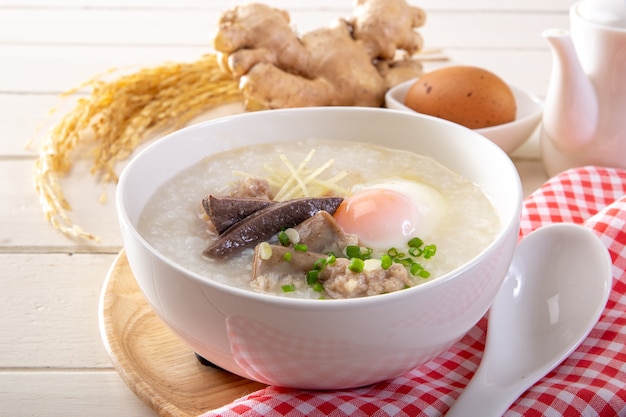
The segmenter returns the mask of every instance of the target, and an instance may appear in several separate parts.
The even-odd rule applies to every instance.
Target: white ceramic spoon
[[[518,397],[574,351],[587,336],[598,320],[607,302],[612,280],[612,264],[606,248],[590,230],[584,227],[571,224],[553,224],[541,228],[528,235],[519,244],[509,271],[489,312],[486,345],[482,360],[473,378],[445,416],[450,417],[489,417],[501,416]]]

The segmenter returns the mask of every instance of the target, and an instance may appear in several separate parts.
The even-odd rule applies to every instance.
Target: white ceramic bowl
[[[507,153],[511,153],[527,140],[537,127],[541,120],[543,109],[543,103],[538,97],[533,96],[514,86],[509,85],[514,95],[517,107],[516,118],[514,121],[486,128],[473,129],[478,133],[486,137],[495,143]],[[404,103],[407,92],[417,79],[413,79],[396,85],[387,91],[385,98],[386,108],[407,111],[415,113],[415,111],[406,106]]]
[[[215,120],[185,128],[156,141],[131,160],[121,175],[117,191],[117,208],[126,252],[132,271],[149,303],[160,317],[194,351],[215,364],[238,375],[268,384],[311,389],[336,389],[360,386],[398,376],[442,353],[464,335],[488,310],[509,266],[517,242],[522,195],[518,174],[507,155],[487,139],[459,125],[418,114],[383,109],[348,107],[339,108],[324,107],[254,112]],[[356,299],[323,300],[295,299],[261,294],[228,286],[190,272],[150,247],[136,229],[142,209],[155,190],[174,175],[209,154],[226,149],[276,141],[305,139],[311,137],[360,141],[413,151],[432,157],[479,185],[493,202],[503,227],[495,241],[470,262],[439,278],[403,291]]]

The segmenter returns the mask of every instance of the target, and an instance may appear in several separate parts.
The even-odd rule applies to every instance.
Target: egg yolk
[[[356,193],[345,199],[336,211],[334,216],[336,221],[346,233],[357,235],[361,243],[376,249],[386,250],[392,247],[403,247],[414,235],[419,219],[419,213],[410,199],[401,193],[391,190],[379,188],[375,189],[367,189]]]

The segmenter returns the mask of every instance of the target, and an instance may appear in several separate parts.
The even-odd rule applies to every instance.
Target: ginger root
[[[256,3],[239,6],[225,12],[218,21],[218,28],[213,37],[213,46],[219,54],[222,68],[238,80],[248,110],[317,106],[363,106],[378,107],[383,104],[385,92],[392,86],[402,81],[419,76],[422,71],[422,63],[410,57],[422,48],[422,38],[414,29],[425,23],[425,11],[409,5],[403,0],[355,0],[354,16],[348,19],[339,19],[329,26],[311,31],[299,38],[290,25],[290,17],[286,11]]]

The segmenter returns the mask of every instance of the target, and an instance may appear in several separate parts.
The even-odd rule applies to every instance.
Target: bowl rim
[[[497,251],[501,243],[510,237],[511,229],[518,232],[523,198],[521,181],[515,165],[505,152],[490,140],[470,129],[446,120],[414,112],[412,113],[396,109],[344,106],[325,106],[298,108],[267,110],[226,116],[194,124],[169,133],[149,144],[132,157],[121,173],[116,190],[116,208],[122,228],[127,230],[149,252],[171,268],[184,272],[188,277],[200,283],[226,292],[233,296],[240,297],[263,304],[270,304],[291,308],[317,310],[322,305],[330,311],[349,309],[356,305],[382,303],[411,296],[418,291],[425,291],[429,288],[445,285],[459,276],[462,272],[472,268],[490,253]],[[256,292],[213,280],[189,269],[164,255],[151,245],[139,232],[129,217],[125,205],[124,186],[133,167],[144,157],[165,143],[177,140],[178,136],[201,130],[207,126],[250,118],[260,117],[267,112],[272,112],[277,115],[298,112],[377,112],[392,114],[398,117],[430,119],[437,122],[455,126],[455,128],[471,132],[483,146],[491,147],[493,152],[499,153],[503,161],[515,175],[516,181],[511,186],[511,194],[518,202],[509,219],[501,218],[501,226],[495,238],[478,254],[460,266],[434,279],[404,290],[370,296],[345,299],[313,299],[289,297]]]

